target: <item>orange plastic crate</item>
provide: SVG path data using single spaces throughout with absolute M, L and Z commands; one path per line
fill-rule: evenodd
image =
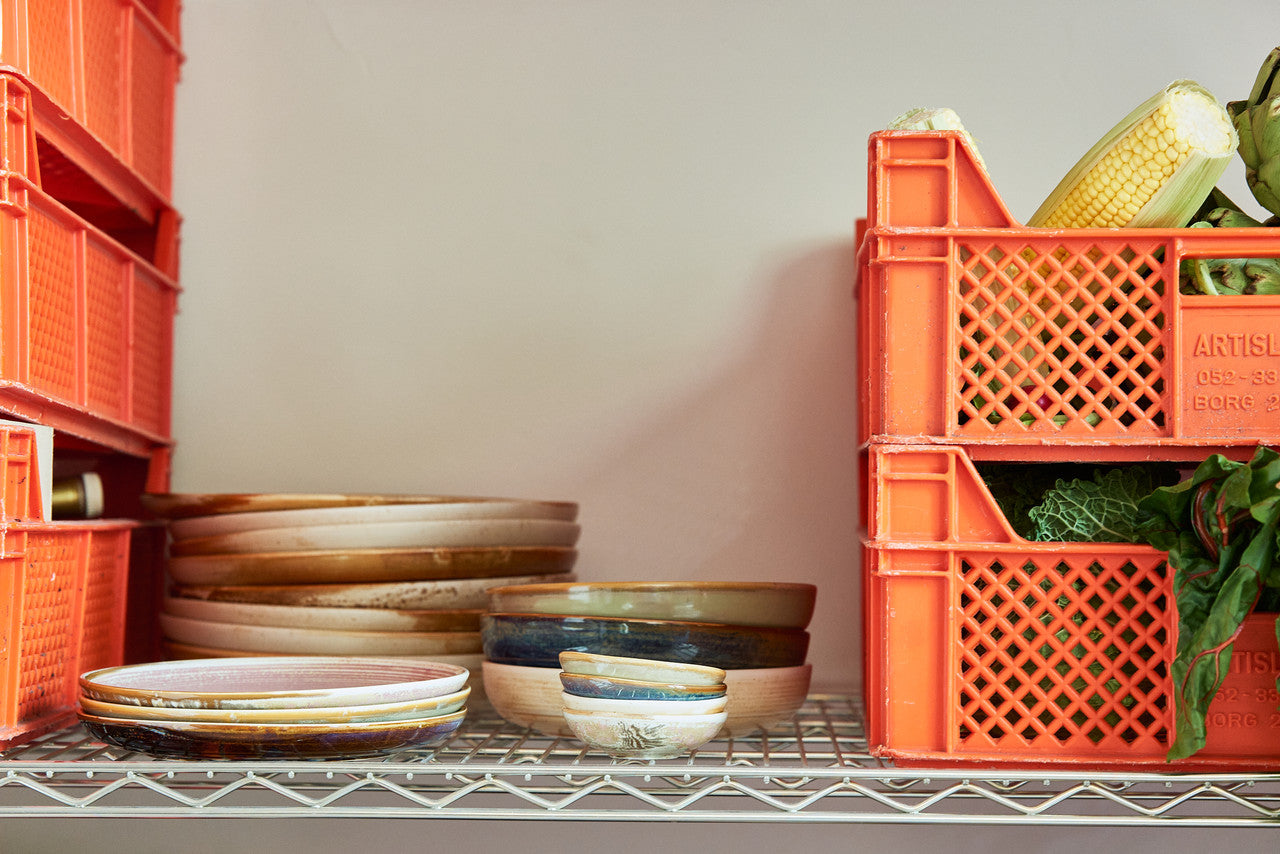
M 863 401 L 859 427 L 860 442 L 942 442 L 967 446 L 974 458 L 1097 459 L 1149 458 L 1199 460 L 1212 449 L 1247 449 L 1280 436 L 1280 296 L 1184 296 L 1177 291 L 1177 266 L 1186 257 L 1280 257 L 1280 229 L 1032 229 L 1021 226 L 1011 215 L 959 133 L 887 131 L 870 135 L 867 220 L 862 225 L 857 292 Z
M 0 259 L 0 409 L 118 451 L 148 457 L 169 444 L 173 324 L 178 290 L 173 279 L 84 220 L 40 189 L 29 111 L 28 89 L 13 76 L 0 75 L 0 92 L 6 119 L 0 130 Z M 176 247 L 158 253 L 174 260 Z M 176 231 L 166 237 L 176 244 Z
M 1280 699 L 1275 688 L 1280 669 L 1274 613 L 1251 616 L 1236 644 L 1229 675 L 1210 709 L 1208 744 L 1198 755 L 1171 766 L 1164 761 L 1174 725 L 1169 667 L 1176 644 L 1177 619 L 1162 551 L 1130 544 L 1029 542 L 1015 534 L 972 464 L 967 446 L 886 445 L 866 449 L 867 512 L 864 563 L 865 685 L 869 740 L 875 753 L 905 764 L 1068 764 L 1153 770 L 1197 768 L 1280 769 Z
M 177 0 L 0 0 L 0 67 L 19 73 L 31 86 L 36 104 L 34 130 L 132 209 L 152 221 L 171 196 L 174 99 L 182 58 L 176 38 L 178 9 Z
M 28 521 L 41 510 L 34 441 L 30 430 L 0 426 L 0 466 L 3 470 L 3 518 L 0 522 L 0 749 L 72 722 L 75 716 L 78 675 L 85 670 L 122 663 L 124 653 L 130 537 L 135 523 L 124 521 L 69 523 Z

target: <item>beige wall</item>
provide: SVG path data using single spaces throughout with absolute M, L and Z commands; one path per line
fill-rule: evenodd
M 174 488 L 183 491 L 414 491 L 568 498 L 582 503 L 581 576 L 592 579 L 769 579 L 814 581 L 820 589 L 812 655 L 820 687 L 855 685 L 858 641 L 852 286 L 854 220 L 864 212 L 866 135 L 910 106 L 953 106 L 968 123 L 1013 214 L 1026 218 L 1081 152 L 1134 105 L 1175 77 L 1195 77 L 1225 100 L 1246 94 L 1260 60 L 1278 39 L 1272 2 L 1129 4 L 1083 0 L 1071 6 L 1014 2 L 890 4 L 843 2 L 416 2 L 385 0 L 187 0 L 183 25 L 186 60 L 178 100 L 176 198 L 185 219 L 176 363 Z M 1243 187 L 1243 168 L 1232 167 L 1224 187 Z

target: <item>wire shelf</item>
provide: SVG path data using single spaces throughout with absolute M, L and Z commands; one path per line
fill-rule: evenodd
M 483 708 L 473 710 L 459 732 L 439 748 L 401 751 L 378 759 L 309 761 L 204 761 L 166 760 L 105 745 L 77 725 L 0 753 L 0 817 L 401 817 L 639 821 L 936 823 L 1251 826 L 1280 821 L 1280 774 L 1172 775 L 1068 771 L 904 770 L 869 755 L 859 702 L 842 694 L 811 696 L 791 724 L 749 737 L 715 741 L 679 760 L 619 761 L 585 749 L 575 740 L 549 738 L 512 726 Z

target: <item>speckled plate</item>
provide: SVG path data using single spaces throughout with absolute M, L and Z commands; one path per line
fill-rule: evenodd
M 103 668 L 82 674 L 78 682 L 82 695 L 109 702 L 137 705 L 232 709 L 327 707 L 406 701 L 440 696 L 460 690 L 470 675 L 468 668 L 454 663 L 391 658 L 308 656 L 265 656 L 154 662 Z
M 448 580 L 568 573 L 578 557 L 575 547 L 513 547 L 366 549 L 346 549 L 191 556 L 171 556 L 167 563 L 170 576 L 175 582 L 185 585 L 266 585 L 403 582 Z
M 408 749 L 438 746 L 448 740 L 463 723 L 466 709 L 451 714 L 412 720 L 323 724 L 228 724 L 209 722 L 148 721 L 100 717 L 80 711 L 80 717 L 87 730 L 97 739 L 124 749 L 166 758 L 214 760 L 293 759 L 345 759 L 384 755 Z
M 396 702 L 351 706 L 253 709 L 224 709 L 160 707 L 113 703 L 82 695 L 79 700 L 81 710 L 90 715 L 103 718 L 174 722 L 207 722 L 229 724 L 310 724 L 357 723 L 398 720 L 415 720 L 446 715 L 463 710 L 472 689 L 465 687 L 459 691 L 435 697 Z
M 334 507 L 360 507 L 411 504 L 503 500 L 513 499 L 464 496 L 393 494 L 381 494 L 233 493 L 148 493 L 141 496 L 141 503 L 148 512 L 161 518 L 176 519 L 207 515 Z M 539 504 L 558 506 L 566 512 L 570 507 L 576 513 L 576 504 L 572 502 L 552 501 L 538 501 Z
M 223 602 L 318 607 L 348 607 L 426 609 L 485 609 L 488 588 L 493 585 L 506 583 L 509 579 L 500 577 L 375 583 L 294 584 L 190 585 L 175 585 L 172 589 L 173 595 L 184 598 Z M 517 576 L 522 580 L 542 577 L 570 582 L 576 577 L 573 572 L 546 576 Z

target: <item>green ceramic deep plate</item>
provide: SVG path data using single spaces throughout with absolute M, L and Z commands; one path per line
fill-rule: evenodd
M 494 613 L 482 616 L 482 643 L 486 660 L 505 664 L 560 667 L 559 654 L 564 650 L 699 664 L 724 669 L 798 666 L 805 661 L 809 640 L 808 632 L 797 629 L 733 626 L 708 623 L 542 614 Z
M 496 587 L 489 590 L 489 611 L 497 613 L 530 613 L 668 620 L 799 629 L 805 629 L 812 618 L 816 597 L 816 586 L 804 583 L 671 581 L 657 582 L 536 583 Z

